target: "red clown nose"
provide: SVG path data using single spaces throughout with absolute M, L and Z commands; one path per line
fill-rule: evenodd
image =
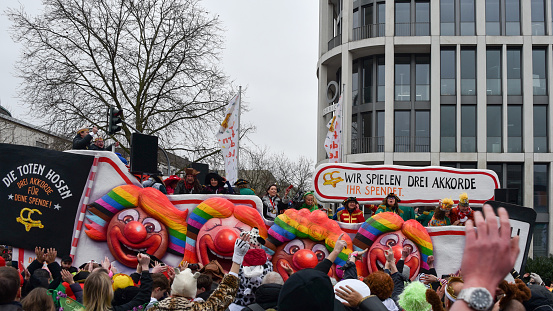
M 225 253 L 232 253 L 234 250 L 234 246 L 235 242 L 238 237 L 237 233 L 233 230 L 231 229 L 223 228 L 216 234 L 214 242 L 218 250 Z
M 310 250 L 306 249 L 302 249 L 298 251 L 293 255 L 293 261 L 294 265 L 300 269 L 310 268 L 314 268 L 318 263 L 318 260 L 316 254 Z
M 136 221 L 132 221 L 128 223 L 127 223 L 124 228 L 124 234 L 127 239 L 131 242 L 133 243 L 137 243 L 141 242 L 146 238 L 147 234 L 147 232 L 142 223 Z

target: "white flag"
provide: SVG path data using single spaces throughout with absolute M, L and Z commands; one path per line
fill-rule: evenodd
M 340 163 L 342 155 L 341 152 L 341 146 L 342 132 L 341 128 L 342 120 L 342 95 L 337 103 L 335 108 L 334 116 L 327 125 L 329 129 L 326 136 L 324 146 L 327 153 L 329 159 L 329 163 Z
M 238 145 L 239 135 L 238 131 L 239 127 L 239 118 L 240 94 L 237 94 L 229 103 L 226 108 L 226 115 L 216 135 L 225 161 L 225 172 L 227 180 L 232 184 L 238 179 Z

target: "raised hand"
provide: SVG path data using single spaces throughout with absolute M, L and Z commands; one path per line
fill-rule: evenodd
M 73 277 L 73 276 L 68 270 L 62 269 L 61 272 L 60 271 L 63 281 L 64 281 L 70 284 L 71 284 L 75 283 Z
M 35 247 L 35 251 L 36 259 L 40 264 L 44 263 L 45 259 L 44 253 L 45 249 L 40 247 Z
M 57 254 L 57 252 L 55 248 L 49 248 L 44 256 L 46 263 L 49 264 L 53 263 L 55 261 Z
M 348 285 L 344 286 L 341 286 L 335 290 L 336 295 L 341 298 L 347 301 L 343 303 L 343 304 L 350 307 L 356 307 L 360 304 L 364 297 L 358 292 Z

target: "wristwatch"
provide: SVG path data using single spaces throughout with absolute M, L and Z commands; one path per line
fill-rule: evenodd
M 493 298 L 489 291 L 485 288 L 481 287 L 469 287 L 471 288 L 466 288 L 462 290 L 457 297 L 458 300 L 463 300 L 467 303 L 469 307 L 475 310 L 482 311 L 487 310 L 491 308 L 493 304 Z

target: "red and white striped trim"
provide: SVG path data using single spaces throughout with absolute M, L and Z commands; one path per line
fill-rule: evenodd
M 77 227 L 74 233 L 70 254 L 71 258 L 74 259 L 74 258 L 79 240 L 79 238 L 85 217 L 86 213 L 86 209 L 89 201 L 92 188 L 96 175 L 98 168 L 99 157 L 100 156 L 96 155 L 93 162 L 86 185 L 86 190 L 85 194 L 81 208 L 77 225 Z

